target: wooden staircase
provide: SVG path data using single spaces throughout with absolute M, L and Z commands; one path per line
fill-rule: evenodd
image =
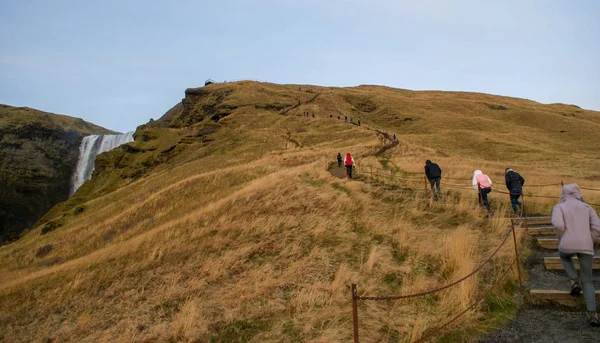
M 539 248 L 546 255 L 543 260 L 546 269 L 550 274 L 552 271 L 565 270 L 558 256 L 558 240 L 555 235 L 553 227 L 551 223 L 551 217 L 546 216 L 515 220 L 515 224 L 519 224 L 518 229 L 526 232 L 533 242 L 533 249 Z M 536 304 L 549 302 L 571 307 L 582 307 L 584 303 L 583 295 L 576 296 L 572 296 L 568 290 L 545 289 L 531 289 L 529 293 L 530 294 L 529 301 Z M 593 269 L 600 270 L 600 257 L 594 257 Z M 564 282 L 558 282 L 556 287 L 561 286 L 568 287 L 568 278 L 564 274 Z M 600 290 L 596 290 L 596 295 L 597 301 L 600 305 Z M 574 259 L 576 268 L 580 268 L 576 257 Z

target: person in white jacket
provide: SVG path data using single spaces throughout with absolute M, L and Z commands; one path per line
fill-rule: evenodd
M 483 174 L 481 170 L 475 170 L 473 176 L 472 182 L 474 189 L 478 190 L 480 204 L 484 205 L 490 212 L 491 210 L 487 195 L 492 191 L 492 182 L 490 178 L 485 174 Z

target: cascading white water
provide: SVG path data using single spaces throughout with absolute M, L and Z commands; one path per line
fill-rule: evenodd
M 79 148 L 79 156 L 75 171 L 72 178 L 71 196 L 86 181 L 90 179 L 95 166 L 95 162 L 96 156 L 102 153 L 113 149 L 123 144 L 134 141 L 133 137 L 134 131 L 123 134 L 115 135 L 92 135 L 84 137 Z

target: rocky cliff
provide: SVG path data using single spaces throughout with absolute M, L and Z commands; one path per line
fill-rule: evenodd
M 68 198 L 71 177 L 78 158 L 79 144 L 84 136 L 92 134 L 105 134 L 111 131 L 76 118 L 44 112 L 29 108 L 0 105 L 0 244 L 18 238 L 22 231 L 29 228 L 47 211 L 56 204 Z

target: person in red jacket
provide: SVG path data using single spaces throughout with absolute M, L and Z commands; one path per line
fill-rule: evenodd
M 347 177 L 351 179 L 352 177 L 352 169 L 355 163 L 350 153 L 347 153 L 345 159 L 345 164 L 347 171 Z

